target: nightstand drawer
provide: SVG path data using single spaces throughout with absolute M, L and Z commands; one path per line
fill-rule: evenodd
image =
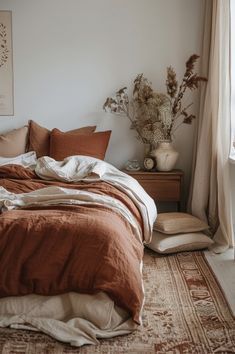
M 181 197 L 181 188 L 180 184 L 178 180 L 143 180 L 138 180 L 138 181 L 149 195 L 155 200 L 158 201 L 180 201 Z
M 182 187 L 183 179 L 183 172 L 180 170 L 174 170 L 169 172 L 157 172 L 135 171 L 123 171 L 128 174 L 137 180 L 149 195 L 157 202 L 177 202 L 179 211 L 181 208 Z

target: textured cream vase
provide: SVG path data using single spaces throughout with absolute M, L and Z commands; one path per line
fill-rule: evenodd
M 178 158 L 179 154 L 174 148 L 171 141 L 163 141 L 165 142 L 160 142 L 158 143 L 158 147 L 153 151 L 152 152 L 152 156 L 154 156 L 156 160 L 157 166 L 157 170 L 160 171 L 171 171 L 174 167 Z

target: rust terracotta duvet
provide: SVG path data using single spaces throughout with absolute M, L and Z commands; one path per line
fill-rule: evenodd
M 119 306 L 128 311 L 135 322 L 139 324 L 144 295 L 142 284 L 141 266 L 143 254 L 143 245 L 140 239 L 135 234 L 133 227 L 124 213 L 120 213 L 109 205 L 109 200 L 113 201 L 130 212 L 141 233 L 142 242 L 144 238 L 145 221 L 140 208 L 133 198 L 124 189 L 100 176 L 97 178 L 72 182 L 64 182 L 55 178 L 41 178 L 32 170 L 19 165 L 10 165 L 0 166 L 0 184 L 1 192 L 9 193 L 7 203 L 2 193 L 2 205 L 0 219 L 0 297 L 18 296 L 27 294 L 54 295 L 70 292 L 93 294 L 103 291 Z M 50 194 L 55 186 L 69 194 L 70 190 L 82 195 L 86 194 L 104 202 L 96 202 L 88 198 L 77 201 L 71 197 L 68 201 L 60 202 L 56 205 L 44 202 L 34 203 L 25 202 L 25 196 L 35 197 L 34 191 L 46 191 Z M 12 198 L 19 198 L 22 204 L 12 207 Z

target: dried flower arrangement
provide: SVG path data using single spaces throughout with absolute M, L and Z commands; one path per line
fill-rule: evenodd
M 186 69 L 180 86 L 177 80 L 175 71 L 171 66 L 167 68 L 167 78 L 166 82 L 167 94 L 155 92 L 152 87 L 151 83 L 140 73 L 134 81 L 133 95 L 130 101 L 127 92 L 127 87 L 122 88 L 116 92 L 115 97 L 108 97 L 103 105 L 103 109 L 112 113 L 121 114 L 125 114 L 131 122 L 131 128 L 136 130 L 138 139 L 145 143 L 153 145 L 160 141 L 168 140 L 172 140 L 173 135 L 176 130 L 182 123 L 191 124 L 196 115 L 188 113 L 188 109 L 192 106 L 193 102 L 183 107 L 182 100 L 187 89 L 192 91 L 198 88 L 201 81 L 208 81 L 194 72 L 195 64 L 200 56 L 194 54 L 189 57 L 186 63 Z

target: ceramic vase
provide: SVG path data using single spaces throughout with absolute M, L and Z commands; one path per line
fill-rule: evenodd
M 174 167 L 178 158 L 179 154 L 174 148 L 171 141 L 161 141 L 163 142 L 159 142 L 157 148 L 151 152 L 151 155 L 155 157 L 157 165 L 157 170 L 160 171 L 171 171 Z

